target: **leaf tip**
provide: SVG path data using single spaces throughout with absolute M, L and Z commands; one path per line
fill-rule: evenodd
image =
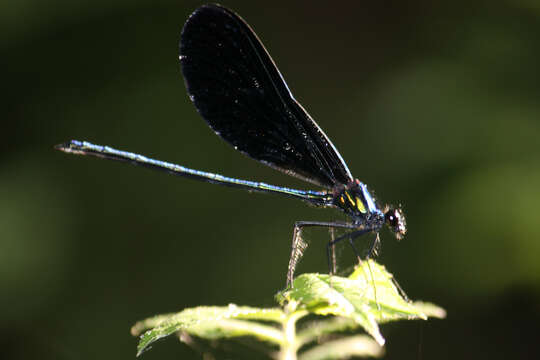
M 447 314 L 446 310 L 443 308 L 436 305 L 432 303 L 419 301 L 415 301 L 412 305 L 416 308 L 425 316 L 425 321 L 429 317 L 442 319 L 446 318 Z

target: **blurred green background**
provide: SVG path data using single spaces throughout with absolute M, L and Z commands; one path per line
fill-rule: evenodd
M 228 189 L 113 162 L 70 156 L 54 151 L 52 145 L 71 139 L 87 140 L 226 175 L 303 188 L 307 185 L 245 158 L 213 134 L 187 98 L 177 59 L 179 34 L 185 20 L 201 1 L 124 1 L 10 0 L 0 3 L 0 41 L 3 85 L 0 171 L 0 359 L 134 359 L 137 340 L 129 335 L 129 327 L 141 318 L 199 305 L 273 305 L 273 295 L 284 286 L 294 220 L 329 220 L 341 217 L 336 211 L 311 208 L 298 201 Z M 355 176 L 366 182 L 382 202 L 403 203 L 410 233 L 399 244 L 386 230 L 382 234 L 382 251 L 378 259 L 393 273 L 411 298 L 432 301 L 448 309 L 448 319 L 391 324 L 381 327 L 387 340 L 386 359 L 529 358 L 539 357 L 540 299 L 540 231 L 538 211 L 540 196 L 540 4 L 536 0 L 506 1 L 400 2 L 222 1 L 249 22 L 269 50 L 293 92 L 335 143 Z M 324 245 L 328 232 L 311 230 L 304 233 L 312 242 L 298 271 L 326 271 Z M 169 339 L 143 355 L 144 359 L 201 358 L 195 351 Z

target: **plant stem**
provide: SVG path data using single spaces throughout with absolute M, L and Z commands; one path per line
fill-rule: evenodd
M 301 344 L 297 341 L 296 334 L 296 322 L 302 317 L 308 315 L 308 312 L 304 310 L 294 311 L 288 314 L 287 315 L 283 322 L 284 341 L 281 347 L 278 359 L 281 360 L 297 360 L 297 353 L 298 349 Z

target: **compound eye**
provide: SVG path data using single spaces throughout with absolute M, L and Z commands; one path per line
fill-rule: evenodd
M 385 215 L 387 223 L 392 226 L 396 226 L 398 220 L 396 212 L 398 212 L 395 210 L 389 210 Z
M 392 217 L 393 225 L 397 226 L 399 222 L 400 217 L 401 217 L 399 212 L 397 209 L 393 211 Z

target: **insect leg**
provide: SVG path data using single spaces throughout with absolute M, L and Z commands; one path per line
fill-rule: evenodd
M 375 239 L 372 244 L 367 255 L 368 259 L 373 257 L 376 256 L 377 256 L 379 249 L 380 244 L 380 240 L 379 233 L 377 233 Z
M 356 238 L 372 230 L 370 229 L 365 228 L 367 229 L 363 229 L 354 231 L 347 233 L 328 243 L 327 248 L 328 264 L 330 269 L 331 260 L 330 253 L 331 249 L 333 248 L 335 244 L 344 239 L 348 238 L 351 246 L 352 247 L 355 254 L 359 260 L 359 262 L 361 258 L 353 242 Z M 332 273 L 332 271 L 329 272 Z
M 297 264 L 302 257 L 304 252 L 307 247 L 307 243 L 302 238 L 301 232 L 304 227 L 313 227 L 342 228 L 351 229 L 357 227 L 352 224 L 333 222 L 305 221 L 297 221 L 294 225 L 291 254 L 288 267 L 287 278 L 287 282 L 286 284 L 287 288 L 292 287 L 295 269 Z M 335 239 L 332 243 L 336 243 Z
M 332 263 L 331 274 L 335 274 L 337 270 L 336 267 L 336 257 L 335 244 L 331 246 L 331 251 Z M 334 242 L 335 238 L 334 228 L 329 228 L 330 236 L 332 242 L 333 240 Z

